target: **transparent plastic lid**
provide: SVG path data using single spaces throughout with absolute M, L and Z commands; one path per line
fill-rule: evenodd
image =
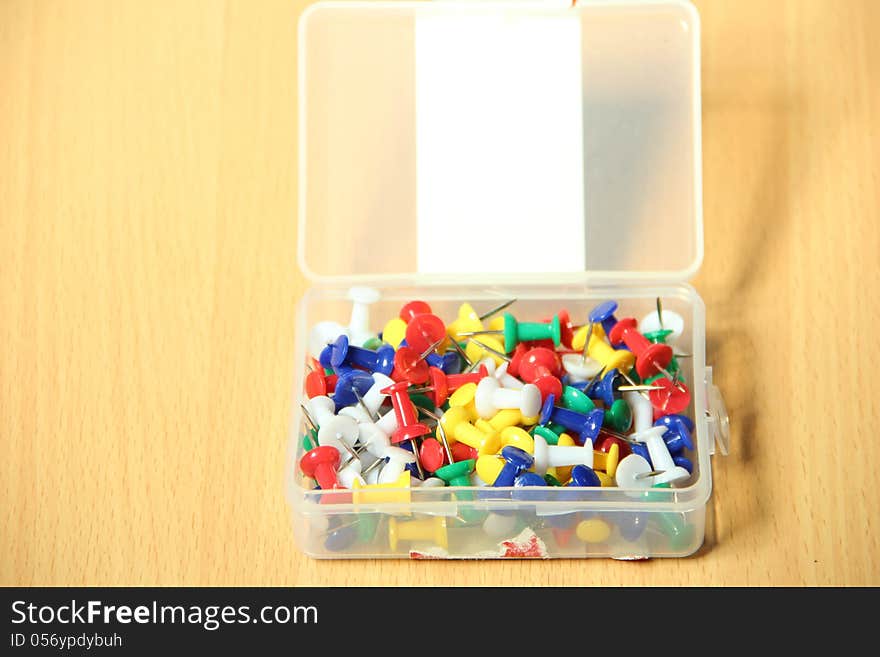
M 699 25 L 697 13 L 688 2 L 591 2 L 575 7 L 546 2 L 318 2 L 305 11 L 299 25 L 300 214 L 298 259 L 302 271 L 313 279 L 463 279 L 541 282 L 545 279 L 684 280 L 696 273 L 703 256 L 701 177 Z

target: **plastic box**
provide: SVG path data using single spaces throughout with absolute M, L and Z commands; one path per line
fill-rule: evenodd
M 300 154 L 299 267 L 313 283 L 298 304 L 293 413 L 285 478 L 296 540 L 303 551 L 316 558 L 395 558 L 606 557 L 625 559 L 686 556 L 698 550 L 704 539 L 705 508 L 711 492 L 710 454 L 727 449 L 727 415 L 705 359 L 705 310 L 701 298 L 687 282 L 702 261 L 699 19 L 689 2 L 588 2 L 573 8 L 557 2 L 318 2 L 300 18 L 299 85 Z M 376 331 L 410 299 L 425 299 L 439 316 L 452 319 L 465 299 L 481 309 L 515 296 L 517 318 L 534 320 L 566 306 L 575 320 L 602 299 L 617 299 L 626 316 L 640 317 L 654 309 L 656 297 L 687 320 L 679 348 L 693 355 L 680 363 L 692 393 L 691 415 L 696 423 L 693 475 L 685 487 L 636 491 L 617 488 L 585 489 L 574 499 L 557 488 L 540 488 L 526 500 L 507 488 L 492 489 L 491 500 L 478 493 L 486 489 L 415 488 L 387 491 L 387 495 L 355 498 L 305 488 L 297 467 L 306 426 L 300 410 L 309 328 L 323 319 L 347 324 L 351 308 L 346 294 L 352 285 L 374 286 L 383 296 L 371 309 Z M 435 49 L 439 35 L 460 58 L 459 44 L 478 60 L 470 34 L 487 28 L 485 57 L 493 57 L 493 40 L 524 34 L 544 34 L 540 39 L 514 38 L 520 56 L 546 60 L 546 45 L 556 29 L 574 30 L 579 56 L 584 199 L 580 230 L 553 224 L 556 197 L 547 199 L 548 214 L 511 226 L 502 213 L 486 212 L 485 221 L 503 245 L 519 244 L 516 252 L 457 233 L 435 247 L 469 255 L 466 262 L 451 256 L 449 271 L 422 270 L 425 224 L 420 224 L 430 168 L 418 166 L 425 127 L 417 110 L 426 81 L 416 74 L 446 61 Z M 583 235 L 582 268 L 572 272 L 570 264 L 528 256 L 531 243 L 546 250 L 547 234 L 570 247 L 570 234 Z M 506 159 L 516 158 L 516 143 L 538 143 L 554 121 L 553 113 L 533 112 L 517 118 Z M 580 540 L 571 530 L 571 519 L 601 518 L 612 531 Z M 512 183 L 508 195 L 527 203 L 543 190 Z M 546 177 L 547 165 L 523 161 L 515 175 Z M 544 63 L 520 92 L 527 104 L 536 80 L 554 71 Z M 478 139 L 462 159 L 492 158 Z M 511 94 L 509 72 L 499 72 L 498 93 Z M 452 131 L 467 113 L 466 108 L 443 127 Z M 433 52 L 418 52 L 420 39 L 433 41 Z M 483 102 L 493 94 L 491 75 Z M 499 204 L 513 207 L 507 194 Z M 462 40 L 453 38 L 462 25 Z

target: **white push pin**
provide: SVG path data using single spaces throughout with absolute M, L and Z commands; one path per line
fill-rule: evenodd
M 583 446 L 550 446 L 537 431 L 534 436 L 534 468 L 536 473 L 543 476 L 549 467 L 584 465 L 593 469 L 593 445 L 592 440 L 587 439 Z
M 355 479 L 362 485 L 367 485 L 361 474 L 363 465 L 360 459 L 354 458 L 337 472 L 337 479 L 343 488 L 352 489 Z
M 680 338 L 683 333 L 685 324 L 683 317 L 679 314 L 672 311 L 663 309 L 659 298 L 657 298 L 657 309 L 646 315 L 639 323 L 639 332 L 643 334 L 664 330 L 671 331 L 666 340 L 667 344 L 673 344 Z
M 652 487 L 652 482 L 649 477 L 644 476 L 653 471 L 650 463 L 640 455 L 634 454 L 630 454 L 624 458 L 618 463 L 615 475 L 615 480 L 618 487 L 625 488 L 645 489 Z
M 604 365 L 589 356 L 585 358 L 575 354 L 564 354 L 561 359 L 563 367 L 568 374 L 572 382 L 578 383 L 588 381 L 594 378 L 604 369 Z
M 663 426 L 657 426 L 632 435 L 632 439 L 645 443 L 654 468 L 655 475 L 649 478 L 651 485 L 663 483 L 675 483 L 689 478 L 690 474 L 686 469 L 675 464 L 666 444 L 662 437 L 667 429 Z
M 637 392 L 631 391 L 622 392 L 622 397 L 630 407 L 633 419 L 632 425 L 634 433 L 639 433 L 645 431 L 653 426 L 653 406 L 649 399 L 647 399 Z
M 353 304 L 348 329 L 350 340 L 357 346 L 361 346 L 377 334 L 371 330 L 369 306 L 377 302 L 381 297 L 379 291 L 370 287 L 352 287 L 348 293 L 349 298 Z
M 429 477 L 424 480 L 421 480 L 417 478 L 411 478 L 411 487 L 426 488 L 439 488 L 446 487 L 446 482 L 437 477 Z
M 513 514 L 505 515 L 494 513 L 489 513 L 483 523 L 483 531 L 489 536 L 495 538 L 501 538 L 510 536 L 515 530 L 517 526 L 518 520 L 517 516 Z
M 405 470 L 407 465 L 416 462 L 415 454 L 405 449 L 394 446 L 389 446 L 385 451 L 383 456 L 387 459 L 387 463 L 383 466 L 378 478 L 378 483 L 382 484 L 389 483 L 396 481 Z
M 525 383 L 508 373 L 509 363 L 507 362 L 503 362 L 496 367 L 493 375 L 504 388 L 517 390 L 522 389 L 525 385 Z M 494 364 L 494 360 L 490 358 L 488 360 Z
M 358 404 L 343 408 L 338 414 L 353 417 L 358 423 L 373 422 L 379 409 L 387 396 L 380 391 L 396 383 L 389 377 L 380 373 L 373 373 L 372 376 L 374 383 L 367 391 L 360 400 Z M 354 387 L 355 394 L 358 394 Z
M 336 341 L 339 336 L 344 334 L 349 337 L 349 330 L 337 322 L 327 321 L 323 321 L 314 325 L 309 332 L 308 341 L 308 348 L 310 355 L 316 359 L 319 359 L 321 353 L 326 346 Z
M 524 417 L 534 417 L 540 415 L 542 404 L 541 391 L 535 384 L 527 384 L 518 390 L 503 388 L 495 377 L 485 377 L 479 381 L 476 390 L 474 400 L 477 412 L 484 419 L 493 418 L 501 409 L 519 409 Z
M 343 444 L 352 447 L 357 442 L 359 435 L 359 430 L 357 422 L 351 418 L 335 414 L 335 403 L 327 396 L 317 396 L 308 400 L 309 412 L 318 427 L 318 441 L 321 446 L 331 445 L 337 448 L 343 458 L 348 453 Z

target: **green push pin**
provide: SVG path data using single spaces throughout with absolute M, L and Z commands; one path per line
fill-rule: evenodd
M 375 351 L 379 349 L 385 342 L 375 336 L 368 339 L 362 346 L 363 348 Z
M 559 434 L 555 433 L 549 426 L 536 426 L 531 432 L 532 436 L 538 435 L 544 438 L 548 445 L 558 445 Z
M 582 391 L 572 386 L 566 386 L 563 390 L 561 404 L 564 408 L 572 410 L 585 415 L 590 413 L 595 409 L 595 405 L 591 399 Z
M 370 513 L 359 516 L 357 524 L 357 534 L 358 540 L 362 543 L 368 543 L 373 541 L 379 521 L 376 514 L 368 514 Z
M 546 340 L 551 339 L 556 347 L 560 346 L 561 340 L 561 325 L 558 315 L 554 315 L 549 323 L 527 322 L 518 322 L 512 314 L 504 313 L 504 330 L 489 330 L 460 333 L 460 336 L 486 335 L 488 334 L 503 335 L 505 352 L 510 353 L 514 351 L 517 345 L 521 342 Z
M 470 474 L 474 472 L 476 459 L 467 459 L 446 465 L 435 471 L 434 475 L 446 482 L 449 487 L 455 486 L 466 487 L 471 486 Z M 485 513 L 466 507 L 459 510 L 462 520 L 469 523 L 483 521 Z M 473 501 L 474 497 L 472 491 L 463 491 L 455 494 L 456 498 L 462 501 Z
M 624 432 L 628 430 L 632 423 L 632 413 L 629 405 L 624 399 L 619 399 L 614 401 L 610 408 L 605 410 L 603 425 L 617 432 Z
M 318 446 L 317 433 L 316 429 L 310 429 L 307 434 L 303 435 L 303 447 L 305 451 L 310 451 L 314 448 Z
M 668 329 L 657 329 L 659 330 L 644 333 L 644 337 L 653 343 L 666 344 L 668 336 L 674 332 Z M 677 358 L 673 355 L 672 359 L 667 367 L 667 371 L 674 374 L 680 370 L 680 366 Z M 660 377 L 654 376 L 645 382 L 649 383 Z
M 652 514 L 655 518 L 662 534 L 669 538 L 670 548 L 675 551 L 681 551 L 685 549 L 693 542 L 694 530 L 693 526 L 685 522 L 679 513 L 662 512 L 657 514 Z M 652 489 L 670 489 L 672 485 L 668 482 L 653 485 Z M 659 495 L 646 491 L 646 499 L 657 499 Z
M 562 485 L 560 481 L 550 474 L 545 474 L 544 479 L 548 486 L 552 486 L 561 487 Z

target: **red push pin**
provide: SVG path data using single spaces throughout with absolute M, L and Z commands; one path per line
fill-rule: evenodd
M 575 327 L 571 320 L 569 312 L 565 309 L 561 309 L 557 314 L 560 325 L 560 344 L 569 350 L 572 349 L 572 343 Z M 554 350 L 555 346 L 551 339 L 527 343 L 528 346 L 535 347 L 541 346 Z M 550 323 L 554 319 L 551 317 L 547 317 L 540 320 L 544 323 Z
M 653 380 L 651 386 L 660 388 L 652 390 L 648 393 L 653 409 L 653 417 L 655 421 L 663 416 L 681 413 L 689 406 L 691 398 L 689 390 L 683 383 L 664 378 Z
M 463 386 L 469 383 L 478 383 L 482 379 L 488 376 L 488 369 L 482 363 L 476 372 L 448 375 L 440 369 L 435 367 L 429 367 L 430 386 L 413 389 L 408 392 L 417 393 L 426 393 L 438 407 L 443 405 L 448 399 L 450 395 Z
M 532 383 L 538 387 L 541 392 L 542 400 L 546 400 L 549 395 L 553 394 L 557 400 L 562 397 L 562 385 L 558 375 L 561 369 L 561 361 L 554 351 L 540 347 L 527 350 L 518 363 L 519 378 L 528 383 Z
M 418 315 L 427 314 L 431 314 L 432 312 L 430 305 L 423 301 L 415 300 L 409 302 L 402 307 L 399 314 L 400 319 L 407 323 L 407 324 Z
M 338 378 L 337 374 L 325 375 L 323 369 L 311 371 L 307 376 L 305 382 L 306 392 L 309 399 L 319 396 L 328 396 L 334 392 Z
M 419 451 L 419 460 L 427 472 L 434 472 L 448 463 L 447 456 L 441 443 L 435 438 L 428 438 L 423 441 Z
M 651 343 L 637 330 L 638 322 L 633 318 L 623 318 L 615 325 L 608 336 L 609 341 L 613 344 L 625 343 L 636 356 L 636 371 L 643 380 L 659 373 L 669 374 L 666 370 L 673 356 L 672 348 L 668 345 L 660 343 Z
M 594 444 L 596 450 L 607 454 L 610 450 L 612 445 L 617 444 L 619 451 L 620 460 L 631 453 L 631 449 L 628 443 L 615 436 L 608 435 L 605 429 L 601 429 L 597 440 Z
M 443 340 L 442 338 L 432 344 L 421 354 L 414 348 L 407 346 L 400 346 L 394 356 L 394 368 L 390 376 L 395 382 L 408 381 L 414 384 L 422 384 L 428 380 L 429 372 L 429 367 L 425 359 L 439 346 Z
M 391 436 L 391 440 L 394 444 L 411 440 L 430 433 L 430 428 L 418 421 L 417 411 L 407 394 L 409 383 L 402 381 L 381 390 L 382 394 L 390 395 L 398 427 Z
M 333 446 L 319 446 L 310 450 L 303 455 L 300 462 L 300 468 L 305 475 L 316 480 L 322 490 L 329 490 L 341 488 L 336 473 L 340 463 L 340 452 Z
M 441 319 L 435 315 L 428 313 L 417 315 L 411 319 L 407 326 L 406 333 L 406 341 L 408 346 L 416 350 L 420 353 L 428 350 L 432 344 L 437 343 L 442 344 L 445 340 L 447 336 L 445 325 Z

